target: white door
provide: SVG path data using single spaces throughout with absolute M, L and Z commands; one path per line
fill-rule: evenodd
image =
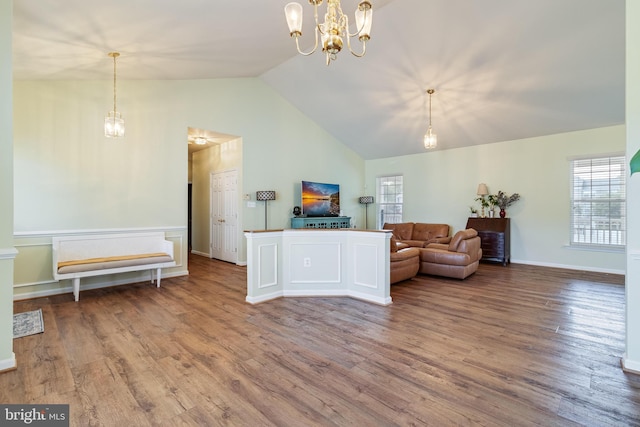
M 237 171 L 234 170 L 216 173 L 212 173 L 210 181 L 211 185 L 211 205 L 210 209 L 211 225 L 211 257 L 230 262 L 237 263 L 238 234 L 237 231 L 237 205 L 238 201 L 237 188 Z

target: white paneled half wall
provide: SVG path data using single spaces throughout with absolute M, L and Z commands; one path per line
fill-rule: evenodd
M 247 246 L 247 294 L 246 301 L 253 304 L 281 297 L 324 296 L 346 296 L 360 299 L 378 304 L 387 305 L 392 302 L 390 295 L 389 248 L 391 233 L 383 231 L 340 229 L 331 230 L 321 229 L 289 229 L 283 230 L 246 232 Z

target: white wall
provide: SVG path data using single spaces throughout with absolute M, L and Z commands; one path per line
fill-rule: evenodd
M 634 218 L 636 221 L 629 221 L 627 237 L 626 313 L 626 353 L 623 361 L 626 367 L 640 373 L 640 222 L 636 219 L 640 217 L 640 173 L 636 173 L 627 180 L 627 218 Z M 626 1 L 626 90 L 627 156 L 629 160 L 640 148 L 640 58 L 637 54 L 640 50 L 640 29 L 637 25 L 640 15 L 640 3 L 636 1 Z
M 23 251 L 17 260 L 17 285 L 29 292 L 56 288 L 48 278 L 51 266 L 47 265 L 46 244 L 48 234 L 65 230 L 86 230 L 155 228 L 175 232 L 183 229 L 186 238 L 188 171 L 187 128 L 194 127 L 239 136 L 242 140 L 242 188 L 239 194 L 251 194 L 254 199 L 256 190 L 276 190 L 278 199 L 269 203 L 269 223 L 274 228 L 288 228 L 292 207 L 299 204 L 299 186 L 302 179 L 341 184 L 343 206 L 346 215 L 357 215 L 361 209 L 356 200 L 363 186 L 364 161 L 282 98 L 258 79 L 221 79 L 184 81 L 118 81 L 118 107 L 126 121 L 126 138 L 106 139 L 102 132 L 103 118 L 109 109 L 112 83 L 108 81 L 14 81 L 15 237 Z M 253 209 L 240 201 L 243 221 L 239 230 L 262 229 L 264 212 L 261 202 Z M 246 245 L 240 234 L 239 261 L 246 261 Z M 27 270 L 32 260 L 42 266 L 42 272 Z M 176 241 L 183 241 L 180 255 L 186 255 L 186 239 L 177 235 Z M 217 164 L 230 164 L 229 159 L 221 158 Z
M 625 152 L 625 126 L 603 128 L 457 149 L 436 151 L 410 156 L 366 161 L 366 181 L 368 188 L 375 189 L 376 177 L 394 174 L 404 174 L 404 221 L 448 223 L 456 230 L 465 227 L 470 205 L 475 203 L 477 186 L 481 181 L 487 184 L 491 193 L 502 190 L 509 194 L 518 192 L 522 199 L 507 210 L 507 215 L 512 218 L 511 243 L 512 262 L 621 273 L 625 272 L 625 257 L 623 252 L 588 251 L 568 249 L 570 218 L 569 200 L 570 194 L 570 175 L 568 158 L 577 156 Z M 438 143 L 446 146 L 446 141 L 442 140 Z M 375 220 L 375 211 L 369 219 Z
M 0 65 L 0 120 L 0 207 L 0 271 L 0 371 L 13 368 L 15 364 L 15 357 L 13 351 L 13 305 L 12 301 L 13 269 L 15 251 L 13 245 L 13 188 L 12 107 L 12 1 L 0 1 Z

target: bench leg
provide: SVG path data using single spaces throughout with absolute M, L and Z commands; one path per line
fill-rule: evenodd
M 73 291 L 74 297 L 76 302 L 79 301 L 79 292 L 80 278 L 74 278 L 72 279 L 73 287 Z
M 161 268 L 158 268 L 157 271 L 157 283 L 156 285 L 158 289 L 160 287 L 161 277 Z

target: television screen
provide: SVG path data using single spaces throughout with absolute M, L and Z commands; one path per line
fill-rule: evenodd
M 329 184 L 306 181 L 302 181 L 302 213 L 308 217 L 321 216 L 340 216 L 340 193 L 338 184 Z

